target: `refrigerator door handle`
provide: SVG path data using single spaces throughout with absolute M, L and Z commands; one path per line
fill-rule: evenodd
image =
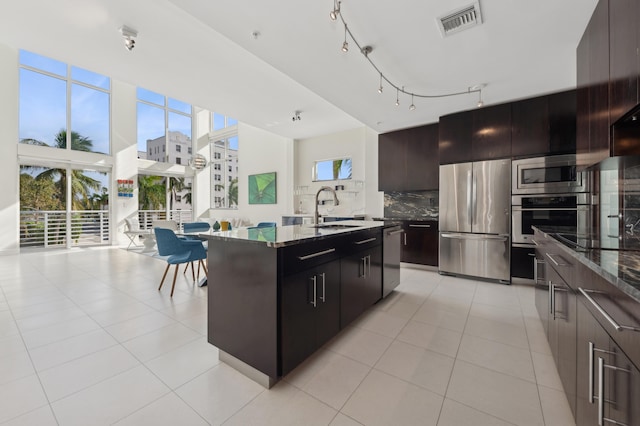
M 472 206 L 471 210 L 472 218 L 471 220 L 472 226 L 475 222 L 475 216 L 477 209 L 477 180 L 476 176 L 473 176 L 472 187 Z
M 472 193 L 472 183 L 473 175 L 472 177 L 472 172 L 471 170 L 467 172 L 467 213 L 469 220 L 469 225 L 472 225 L 472 219 L 473 209 L 472 202 L 473 204 Z
M 440 233 L 442 238 L 458 239 L 477 240 L 495 240 L 506 241 L 509 237 L 505 235 L 496 235 L 474 234 L 464 234 L 444 233 Z

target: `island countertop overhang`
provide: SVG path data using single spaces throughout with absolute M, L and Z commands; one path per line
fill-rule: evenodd
M 318 227 L 310 224 L 292 225 L 264 228 L 251 227 L 247 228 L 240 228 L 227 231 L 198 234 L 201 238 L 209 240 L 224 241 L 243 241 L 249 243 L 260 244 L 264 244 L 268 247 L 274 248 L 278 248 L 319 240 L 341 236 L 360 231 L 374 229 L 381 229 L 385 226 L 384 222 L 378 221 L 352 220 L 332 222 L 322 224 Z

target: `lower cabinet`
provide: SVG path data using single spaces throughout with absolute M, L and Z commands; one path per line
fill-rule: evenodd
M 402 226 L 405 232 L 403 236 L 403 240 L 401 256 L 401 261 L 409 263 L 420 264 L 431 266 L 438 266 L 438 247 L 439 243 L 438 238 L 438 221 L 405 221 Z
M 535 252 L 534 248 L 528 247 L 511 247 L 511 276 L 514 277 L 529 279 L 534 279 L 534 262 Z
M 340 324 L 341 328 L 345 327 L 366 310 L 378 301 L 382 296 L 382 249 L 378 239 L 378 244 L 349 256 L 341 259 L 341 301 Z
M 576 314 L 576 293 L 563 279 L 556 270 L 547 263 L 545 274 L 549 286 L 550 304 L 548 323 L 548 338 L 552 354 L 570 407 L 575 417 L 576 411 L 576 356 L 577 326 L 578 322 Z
M 578 319 L 580 324 L 578 336 L 577 359 L 577 403 L 576 424 L 583 426 L 598 425 L 640 425 L 640 372 L 608 334 L 587 308 L 583 302 L 590 303 L 582 298 L 578 306 Z
M 283 278 L 281 289 L 281 323 L 282 375 L 286 374 L 298 365 L 332 337 L 340 331 L 340 260 L 335 260 Z

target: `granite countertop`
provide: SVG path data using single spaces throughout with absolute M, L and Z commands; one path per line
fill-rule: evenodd
M 575 233 L 575 229 L 563 227 L 552 227 L 536 227 L 539 231 L 559 242 L 564 252 L 603 277 L 610 283 L 640 303 L 640 251 L 603 249 L 599 248 L 583 248 L 569 243 L 562 235 Z M 589 241 L 589 235 L 581 235 L 580 237 Z
M 433 217 L 381 217 L 377 217 L 373 218 L 374 220 L 387 221 L 411 221 L 418 222 L 422 221 L 427 222 L 435 222 L 439 221 L 437 216 Z
M 323 223 L 318 229 L 312 224 L 293 225 L 264 228 L 237 228 L 230 231 L 211 231 L 208 233 L 197 234 L 202 238 L 209 240 L 236 241 L 241 241 L 265 244 L 269 247 L 278 248 L 337 236 L 370 229 L 383 228 L 385 223 L 378 221 L 345 220 L 345 221 Z

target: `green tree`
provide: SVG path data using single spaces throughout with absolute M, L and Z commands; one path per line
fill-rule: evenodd
M 352 165 L 351 163 L 351 159 L 342 159 L 338 160 L 333 160 L 333 179 L 335 180 L 339 179 L 340 175 L 340 171 L 344 166 L 345 172 L 343 178 L 350 178 L 352 173 L 351 169 Z
M 238 205 L 238 178 L 235 178 L 230 182 L 228 192 L 229 207 Z
M 64 208 L 59 197 L 58 189 L 53 181 L 44 179 L 36 179 L 28 173 L 20 173 L 20 206 L 21 210 L 62 210 Z
M 87 208 L 91 210 L 101 210 L 108 205 L 109 201 L 109 196 L 107 188 L 103 187 L 100 193 L 95 193 L 88 199 L 89 203 Z
M 186 185 L 185 178 L 179 178 L 169 177 L 169 186 L 168 190 L 170 194 L 170 210 L 173 210 L 174 201 L 177 199 L 177 194 L 183 191 L 188 190 L 183 197 L 183 199 L 186 203 L 191 204 L 191 187 Z
M 100 182 L 86 175 L 80 170 L 72 170 L 71 175 L 72 210 L 80 210 L 87 207 L 89 198 L 93 192 L 97 191 L 102 187 Z M 61 201 L 65 198 L 67 183 L 67 178 L 66 171 L 62 169 L 46 169 L 35 177 L 38 180 L 49 180 L 54 182 L 59 190 L 59 198 Z M 87 137 L 81 135 L 73 130 L 70 135 L 71 145 L 71 150 L 91 152 L 93 147 L 93 142 Z M 58 148 L 65 149 L 67 145 L 67 130 L 61 129 L 56 135 L 54 139 L 54 146 Z M 45 143 L 34 139 L 23 139 L 20 143 L 42 146 L 49 146 Z
M 139 203 L 139 208 L 142 210 L 149 210 L 160 209 L 164 206 L 166 201 L 165 192 L 165 185 L 162 178 L 158 176 L 139 176 L 138 179 Z

